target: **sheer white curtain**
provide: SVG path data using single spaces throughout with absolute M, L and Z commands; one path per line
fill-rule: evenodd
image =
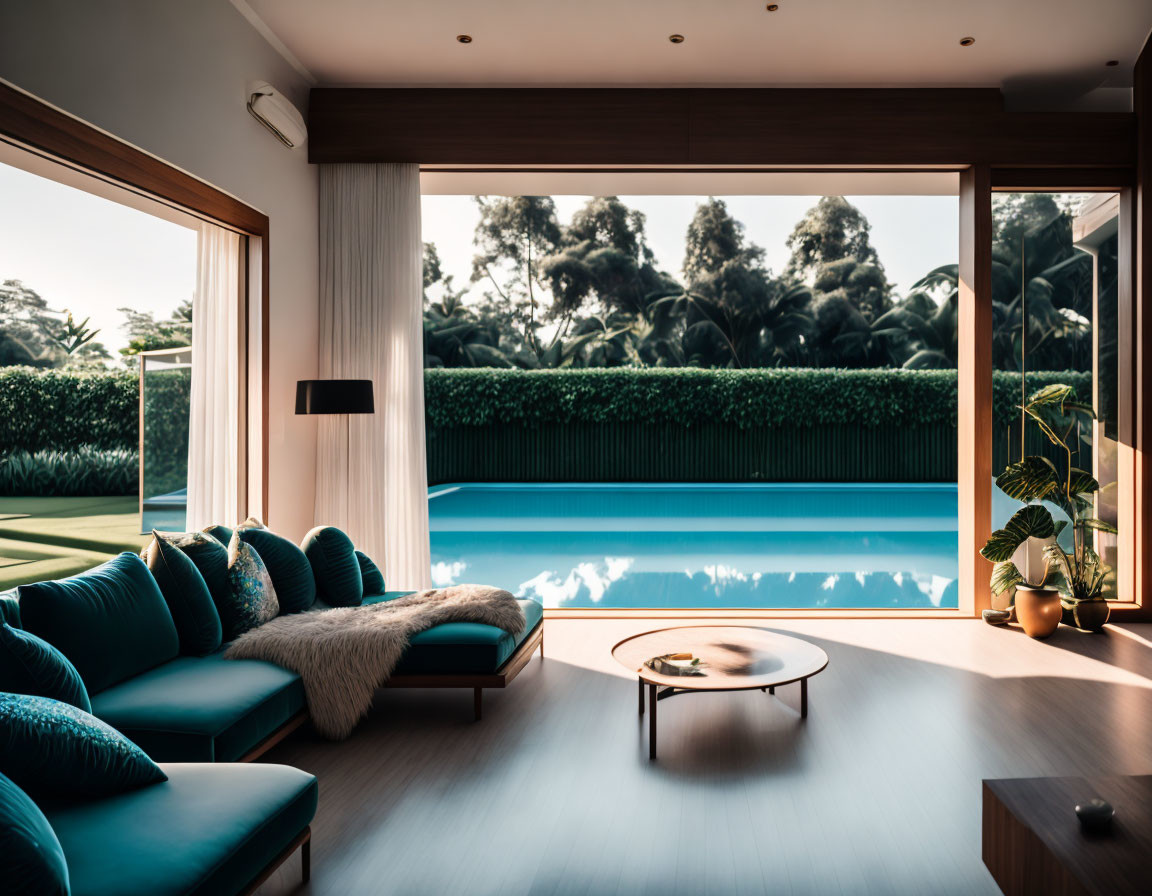
M 201 222 L 198 235 L 197 285 L 193 300 L 193 328 L 190 424 L 189 432 L 187 528 L 191 530 L 218 523 L 232 524 L 240 518 L 238 440 L 240 361 L 240 235 L 207 222 Z
M 320 166 L 320 378 L 364 378 L 374 382 L 376 414 L 319 417 L 316 493 L 316 522 L 344 528 L 357 546 L 381 565 L 389 590 L 430 588 L 430 567 L 423 395 L 422 270 L 419 170 L 416 164 L 340 164 Z

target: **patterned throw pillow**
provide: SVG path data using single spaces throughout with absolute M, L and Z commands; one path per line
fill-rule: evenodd
M 76 669 L 61 652 L 47 642 L 28 632 L 13 628 L 6 623 L 0 623 L 0 691 L 44 697 L 66 702 L 87 712 L 91 712 L 91 705 L 85 685 Z
M 226 605 L 219 608 L 225 641 L 230 641 L 247 631 L 273 619 L 279 614 L 279 604 L 274 587 L 266 566 L 255 549 L 240 538 L 239 533 L 234 533 L 228 548 L 228 563 L 227 572 L 230 589 L 230 598 Z
M 39 796 L 109 796 L 167 780 L 167 776 L 142 750 L 114 729 L 90 714 L 66 703 L 41 697 L 0 693 L 0 771 L 35 799 Z

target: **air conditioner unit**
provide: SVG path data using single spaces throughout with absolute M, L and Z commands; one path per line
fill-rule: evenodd
M 266 82 L 258 81 L 250 85 L 247 94 L 247 108 L 252 115 L 287 147 L 294 148 L 302 144 L 307 138 L 306 126 L 302 114 L 283 95 Z

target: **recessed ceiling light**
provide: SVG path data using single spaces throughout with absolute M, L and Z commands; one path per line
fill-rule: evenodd
M 460 34 L 455 37 L 457 41 L 463 44 L 470 44 L 473 40 L 472 36 L 468 34 Z
M 682 34 L 671 34 L 668 38 L 670 42 L 674 44 L 678 44 L 683 43 L 685 39 Z
M 779 4 L 771 3 L 766 6 L 767 11 L 772 12 L 779 10 Z
M 1119 60 L 1110 60 L 1106 62 L 1106 66 L 1110 67 L 1114 67 L 1119 65 Z
M 975 42 L 975 38 L 971 36 L 960 38 L 959 44 L 964 47 L 972 46 Z

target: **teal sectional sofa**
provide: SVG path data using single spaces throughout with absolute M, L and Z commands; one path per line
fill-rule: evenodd
M 265 661 L 224 659 L 224 646 L 204 655 L 183 654 L 172 613 L 147 565 L 135 554 L 125 554 L 81 576 L 0 593 L 0 622 L 33 634 L 64 655 L 87 690 L 92 715 L 118 731 L 158 763 L 168 779 L 113 796 L 65 800 L 50 798 L 36 801 L 64 852 L 71 896 L 175 896 L 248 893 L 299 848 L 304 880 L 309 880 L 311 823 L 318 804 L 316 778 L 286 766 L 249 763 L 307 719 L 305 692 L 298 674 Z M 416 635 L 386 686 L 472 688 L 476 718 L 480 718 L 483 689 L 506 687 L 543 643 L 542 609 L 538 603 L 521 600 L 527 626 L 518 636 L 486 624 L 456 623 L 441 625 Z M 380 603 L 410 592 L 363 593 L 362 603 Z

